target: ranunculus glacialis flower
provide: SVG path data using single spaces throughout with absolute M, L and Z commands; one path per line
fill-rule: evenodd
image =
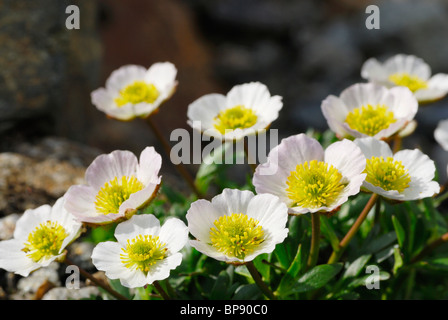
M 137 117 L 145 118 L 157 111 L 161 104 L 172 96 L 177 86 L 176 76 L 178 71 L 175 66 L 169 62 L 159 62 L 154 64 L 147 69 L 145 67 L 137 65 L 125 65 L 112 72 L 106 82 L 105 87 L 94 90 L 91 94 L 92 103 L 101 111 L 105 113 L 110 117 L 119 120 L 126 121 L 131 120 Z
M 114 235 L 118 242 L 111 241 L 101 242 L 95 247 L 92 253 L 92 262 L 98 270 L 105 271 L 105 275 L 110 279 L 119 279 L 122 285 L 130 288 L 143 287 L 156 281 L 162 280 L 168 278 L 171 271 L 181 264 L 182 258 L 182 253 L 178 252 L 184 247 L 188 240 L 188 230 L 185 224 L 180 219 L 174 218 L 167 218 L 161 227 L 159 220 L 152 214 L 143 214 L 134 216 L 130 219 L 117 225 Z
M 43 205 L 35 209 L 27 209 L 18 220 L 15 227 L 13 238 L 0 242 L 0 267 L 6 270 L 26 277 L 33 271 L 42 267 L 47 267 L 52 261 L 62 261 L 65 257 L 65 248 L 71 243 L 80 235 L 82 224 L 77 221 L 69 212 L 64 209 L 64 197 L 57 200 L 53 206 L 47 205 Z
M 214 93 L 202 96 L 190 104 L 187 111 L 188 119 L 188 124 L 194 129 L 206 135 L 214 137 L 221 140 L 230 141 L 240 140 L 246 136 L 256 134 L 260 131 L 267 129 L 273 121 L 277 119 L 283 105 L 281 96 L 271 96 L 269 90 L 265 85 L 258 82 L 252 82 L 234 86 L 226 95 Z
M 361 138 L 370 136 L 379 139 L 387 139 L 405 129 L 408 124 L 413 120 L 418 110 L 418 102 L 409 89 L 404 87 L 396 87 L 389 89 L 381 85 L 370 83 L 361 83 L 352 85 L 343 91 L 339 97 L 332 95 L 328 96 L 322 103 L 321 108 L 324 116 L 331 130 L 340 138 Z
M 433 196 L 440 191 L 440 187 L 437 181 L 433 181 L 435 174 L 435 164 L 430 158 L 418 149 L 410 150 L 407 149 L 398 151 L 394 154 L 386 142 L 377 140 L 372 138 L 356 139 L 354 142 L 362 151 L 366 158 L 366 167 L 365 171 L 367 175 L 362 188 L 386 198 L 401 201 L 415 200 Z
M 251 261 L 257 256 L 264 253 L 270 253 L 274 250 L 276 245 L 284 241 L 288 232 L 286 225 L 288 217 L 286 205 L 273 195 L 255 195 L 250 191 L 243 191 L 235 189 L 224 189 L 222 193 L 214 197 L 211 201 L 200 199 L 191 204 L 186 216 L 189 230 L 194 239 L 190 241 L 190 245 L 200 252 L 214 259 L 237 265 Z
M 360 149 L 353 142 L 346 139 L 333 143 L 324 150 L 320 143 L 316 140 L 303 134 L 298 134 L 282 140 L 280 144 L 271 150 L 265 163 L 259 165 L 254 173 L 253 184 L 258 194 L 272 194 L 277 196 L 287 205 L 289 213 L 293 215 L 304 214 L 310 212 L 332 212 L 336 210 L 352 196 L 357 194 L 366 176 L 363 172 L 365 168 L 365 158 Z M 269 171 L 274 174 L 262 174 Z
M 448 92 L 448 74 L 439 73 L 432 76 L 431 67 L 422 59 L 413 55 L 398 54 L 387 59 L 383 63 L 374 58 L 368 59 L 362 66 L 361 76 L 370 82 L 374 82 L 388 87 L 401 86 L 409 88 L 413 93 L 418 101 L 422 103 L 435 101 L 444 98 Z
M 91 224 L 105 224 L 126 219 L 133 215 L 137 210 L 145 207 L 156 195 L 159 188 L 161 179 L 158 175 L 161 165 L 162 159 L 153 147 L 147 147 L 142 151 L 139 159 L 130 151 L 117 150 L 110 153 L 98 156 L 87 169 L 85 175 L 86 184 L 70 186 L 66 194 L 66 209 L 74 215 L 79 221 Z

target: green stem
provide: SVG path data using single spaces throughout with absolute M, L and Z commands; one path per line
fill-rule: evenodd
M 157 280 L 152 283 L 153 285 L 164 300 L 171 300 L 170 296 L 169 296 Z
M 358 230 L 372 208 L 375 204 L 379 197 L 376 193 L 373 193 L 366 205 L 360 214 L 355 222 L 345 236 L 340 242 L 339 245 L 338 250 L 333 251 L 333 252 L 329 259 L 327 263 L 329 264 L 336 263 L 340 258 L 342 254 Z
M 274 294 L 269 288 L 263 281 L 258 271 L 252 261 L 250 261 L 245 264 L 247 268 L 255 282 L 263 293 L 270 299 L 272 300 L 276 300 L 277 299 Z
M 125 297 L 111 288 L 111 287 L 102 281 L 96 278 L 86 271 L 74 263 L 69 258 L 65 257 L 64 263 L 68 265 L 73 265 L 77 267 L 82 276 L 94 283 L 98 286 L 102 288 L 114 297 L 119 300 L 127 300 L 129 299 Z
M 309 269 L 315 266 L 317 262 L 318 258 L 319 251 L 320 235 L 321 231 L 320 224 L 320 214 L 318 213 L 312 213 L 311 216 L 312 235 L 311 242 L 310 252 L 307 263 L 307 268 Z
M 430 243 L 424 248 L 420 252 L 420 253 L 413 258 L 411 259 L 410 263 L 412 264 L 417 262 L 421 260 L 436 248 L 445 243 L 448 242 L 448 233 L 445 233 L 439 238 Z
M 193 178 L 185 167 L 182 162 L 174 166 L 182 176 L 185 180 L 191 189 L 196 195 L 198 198 L 202 198 L 203 195 L 198 190 Z M 151 119 L 151 117 L 146 118 L 146 122 L 152 130 L 164 149 L 169 158 L 171 154 L 171 147 L 167 140 L 166 140 L 161 132 Z

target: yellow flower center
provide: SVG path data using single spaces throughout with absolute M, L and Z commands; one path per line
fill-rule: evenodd
M 235 257 L 239 259 L 244 259 L 246 255 L 251 254 L 264 240 L 264 232 L 258 221 L 256 219 L 250 218 L 246 215 L 241 213 L 237 214 L 233 213 L 234 214 L 222 216 L 214 222 L 215 227 L 210 228 L 210 233 L 211 245 L 220 252 L 230 257 Z
M 144 185 L 133 176 L 128 177 L 124 175 L 120 180 L 116 177 L 112 180 L 106 183 L 99 191 L 96 197 L 95 201 L 95 205 L 96 211 L 103 214 L 118 213 L 120 207 L 122 203 L 128 199 L 130 195 L 143 189 Z
M 328 207 L 334 203 L 339 197 L 347 184 L 342 182 L 343 178 L 342 174 L 335 168 L 333 166 L 321 161 L 313 160 L 312 161 L 297 165 L 295 171 L 291 171 L 290 175 L 287 179 L 286 183 L 288 187 L 286 190 L 288 196 L 293 202 L 295 206 L 299 206 L 305 208 L 315 209 L 324 206 Z
M 121 107 L 127 103 L 136 104 L 144 102 L 147 103 L 153 103 L 157 99 L 159 95 L 159 91 L 157 89 L 153 84 L 149 84 L 143 81 L 137 81 L 125 87 L 124 89 L 120 90 L 120 96 L 114 100 L 118 107 Z
M 427 88 L 428 86 L 427 82 L 421 79 L 417 76 L 413 76 L 407 73 L 396 73 L 389 76 L 389 80 L 399 86 L 403 86 L 407 87 L 413 92 L 417 91 L 418 90 Z
M 122 248 L 123 253 L 120 254 L 120 258 L 125 267 L 133 270 L 136 269 L 140 270 L 145 273 L 149 271 L 151 266 L 155 264 L 156 262 L 165 258 L 167 250 L 165 243 L 161 242 L 158 236 L 148 235 L 140 235 L 131 240 L 127 240 L 126 248 Z
M 252 127 L 257 121 L 257 116 L 252 109 L 247 108 L 241 105 L 239 105 L 232 108 L 221 111 L 214 119 L 215 121 L 214 126 L 221 134 L 225 134 L 225 130 L 234 130 L 239 128 L 243 129 Z
M 387 107 L 383 105 L 375 105 L 377 106 L 368 105 L 366 106 L 362 106 L 354 109 L 348 113 L 345 121 L 349 126 L 352 129 L 369 136 L 373 136 L 382 130 L 388 128 L 391 124 L 396 122 L 393 111 L 389 111 Z
M 388 157 L 385 159 L 382 157 L 372 157 L 371 159 L 367 159 L 365 173 L 367 174 L 366 181 L 370 183 L 375 186 L 380 187 L 386 191 L 395 190 L 401 193 L 408 187 L 411 180 L 407 170 L 400 161 L 396 161 L 393 157 Z
M 26 255 L 35 262 L 38 262 L 42 259 L 44 259 L 59 255 L 62 244 L 64 240 L 68 235 L 65 229 L 57 222 L 48 220 L 44 223 L 42 223 L 33 230 L 29 235 L 27 240 L 24 244 L 24 248 L 21 250 L 28 254 Z

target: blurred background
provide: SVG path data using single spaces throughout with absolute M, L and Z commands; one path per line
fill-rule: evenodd
M 189 129 L 186 113 L 188 104 L 203 95 L 214 92 L 225 94 L 234 85 L 250 81 L 260 81 L 267 85 L 272 94 L 283 96 L 284 108 L 271 127 L 279 129 L 280 138 L 303 132 L 310 128 L 323 131 L 328 128 L 320 108 L 321 101 L 331 94 L 337 95 L 351 84 L 365 81 L 360 78 L 361 66 L 366 59 L 373 57 L 383 60 L 397 53 L 413 54 L 425 60 L 435 73 L 448 73 L 448 0 L 397 0 L 377 1 L 351 0 L 122 0 L 0 0 L 0 170 L 0 213 L 7 214 L 52 201 L 59 196 L 72 184 L 81 181 L 86 168 L 97 154 L 125 148 L 138 154 L 147 145 L 161 146 L 143 121 L 121 122 L 109 119 L 91 104 L 90 93 L 103 85 L 112 71 L 126 64 L 138 64 L 147 67 L 158 61 L 169 61 L 177 65 L 179 86 L 175 94 L 153 118 L 168 139 L 172 129 L 181 128 Z M 448 156 L 434 141 L 433 132 L 439 120 L 448 118 L 448 99 L 421 108 L 417 116 L 418 126 L 414 135 L 405 141 L 405 147 L 420 147 L 437 161 L 442 179 L 446 179 Z M 376 4 L 380 10 L 380 30 L 368 30 L 365 26 L 367 5 Z M 80 30 L 68 30 L 64 24 L 69 15 L 64 11 L 72 3 L 80 8 Z

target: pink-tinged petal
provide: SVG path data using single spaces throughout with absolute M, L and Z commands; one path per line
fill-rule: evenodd
M 140 156 L 139 163 L 136 170 L 136 177 L 141 183 L 145 184 L 154 183 L 158 183 L 160 179 L 158 175 L 162 165 L 162 158 L 159 153 L 157 153 L 153 147 L 146 147 L 142 152 Z
M 99 155 L 86 170 L 86 180 L 89 185 L 98 190 L 103 187 L 105 183 L 111 181 L 116 177 L 119 179 L 124 176 L 128 177 L 136 174 L 138 163 L 137 157 L 132 152 L 128 151 L 117 150 L 107 154 Z
M 146 206 L 151 201 L 155 198 L 159 189 L 160 183 L 160 179 L 154 183 L 150 183 L 141 190 L 131 194 L 128 199 L 121 204 L 119 210 L 119 214 L 123 216 L 127 216 L 132 213 L 130 211 L 138 210 Z
M 64 206 L 67 211 L 76 217 L 80 221 L 85 221 L 84 218 L 94 217 L 98 215 L 95 208 L 95 203 L 97 191 L 90 186 L 86 185 L 75 185 L 70 187 L 65 195 L 65 202 Z

